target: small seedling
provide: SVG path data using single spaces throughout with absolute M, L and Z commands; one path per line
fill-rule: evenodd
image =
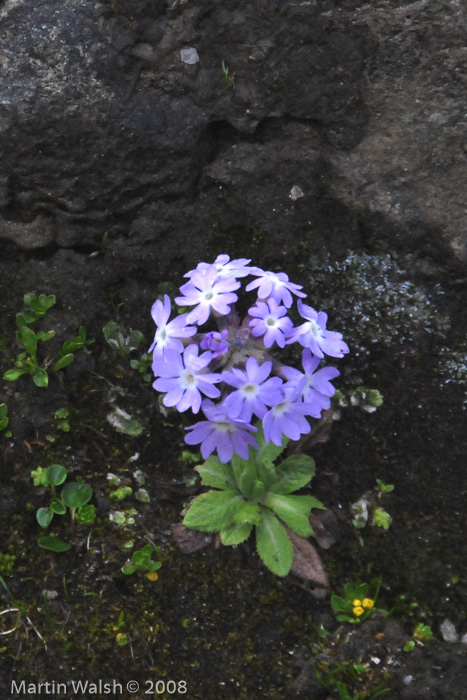
M 55 411 L 54 416 L 57 420 L 57 429 L 63 432 L 70 432 L 69 414 L 69 410 L 66 408 L 62 408 Z
M 229 87 L 233 87 L 234 83 L 234 78 L 230 75 L 229 70 L 229 69 L 226 65 L 224 59 L 222 59 L 221 63 L 224 80 L 227 86 Z
M 55 331 L 51 330 L 47 331 L 41 330 L 35 331 L 29 326 L 44 317 L 48 309 L 54 305 L 56 300 L 55 296 L 41 294 L 38 298 L 33 292 L 23 296 L 26 309 L 16 315 L 16 341 L 22 349 L 13 360 L 14 366 L 3 374 L 3 378 L 8 381 L 17 381 L 22 375 L 30 374 L 36 386 L 44 388 L 48 386 L 50 372 L 54 373 L 68 366 L 74 359 L 74 352 L 84 348 L 95 341 L 86 339 L 86 332 L 84 326 L 80 326 L 78 335 L 72 340 L 64 342 L 59 353 L 59 358 L 54 362 L 50 355 L 42 359 L 38 355 L 41 344 L 48 342 L 55 336 Z
M 377 527 L 381 527 L 385 530 L 388 530 L 392 521 L 392 517 L 382 508 L 377 507 L 374 511 L 373 518 L 373 522 Z
M 161 562 L 156 561 L 152 561 L 152 556 L 154 552 L 157 552 L 157 548 L 152 544 L 147 544 L 140 549 L 134 552 L 131 558 L 131 562 L 126 564 L 122 568 L 122 572 L 127 575 L 132 575 L 137 571 L 141 571 L 145 573 L 147 578 L 153 581 L 157 580 L 158 576 L 157 572 L 162 566 Z
M 5 403 L 0 403 L 0 434 L 2 431 L 5 438 L 9 438 L 12 436 L 12 432 L 8 428 L 9 423 L 8 408 Z
M 376 479 L 376 481 L 380 494 L 389 493 L 393 491 L 394 489 L 394 485 L 390 484 L 386 484 L 380 479 Z
M 431 627 L 420 622 L 416 627 L 414 631 L 413 636 L 417 641 L 422 642 L 430 641 L 433 637 L 433 633 Z
M 35 486 L 41 486 L 50 487 L 52 497 L 48 507 L 38 508 L 36 518 L 40 526 L 45 529 L 50 525 L 55 515 L 65 515 L 68 509 L 70 513 L 71 523 L 71 540 L 74 542 L 76 523 L 89 525 L 94 522 L 96 514 L 95 507 L 88 504 L 93 494 L 91 486 L 85 483 L 70 482 L 65 485 L 61 492 L 60 497 L 56 496 L 56 487 L 64 483 L 67 477 L 67 469 L 61 465 L 55 464 L 50 466 L 45 470 L 40 467 L 31 473 Z M 72 545 L 54 536 L 46 536 L 38 538 L 39 546 L 56 552 L 68 550 Z

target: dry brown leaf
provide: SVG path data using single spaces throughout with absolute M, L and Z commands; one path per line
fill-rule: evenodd
M 329 582 L 320 558 L 317 552 L 311 543 L 306 539 L 296 534 L 287 528 L 288 534 L 292 542 L 294 558 L 291 571 L 300 578 L 322 588 L 329 588 Z
M 176 523 L 171 526 L 172 533 L 181 552 L 185 554 L 190 554 L 206 547 L 211 543 L 213 535 L 193 530 L 187 528 L 181 523 Z

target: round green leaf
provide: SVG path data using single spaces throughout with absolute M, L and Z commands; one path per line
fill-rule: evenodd
M 38 367 L 34 367 L 36 368 L 31 368 L 32 377 L 35 384 L 39 387 L 48 387 L 48 377 L 47 373 L 45 369 Z
M 67 476 L 67 471 L 65 467 L 59 464 L 51 464 L 46 470 L 46 476 L 48 484 L 56 486 L 60 485 L 66 480 Z
M 64 503 L 59 499 L 57 498 L 53 498 L 50 504 L 50 508 L 52 512 L 57 514 L 62 515 L 66 513 L 66 507 Z
M 66 506 L 73 510 L 74 510 L 88 503 L 92 497 L 92 489 L 90 485 L 85 483 L 70 482 L 64 486 L 61 493 L 61 497 Z
M 48 508 L 39 508 L 36 514 L 36 518 L 39 524 L 43 528 L 47 528 L 50 524 L 52 520 L 54 515 L 53 511 Z

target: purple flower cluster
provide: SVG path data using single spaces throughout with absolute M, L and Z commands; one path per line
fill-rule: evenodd
M 330 399 L 335 390 L 330 381 L 340 375 L 336 367 L 317 368 L 325 354 L 334 358 L 343 357 L 349 350 L 340 333 L 326 330 L 327 315 L 305 304 L 301 286 L 290 282 L 286 273 L 267 271 L 249 265 L 250 259 L 230 260 L 229 255 L 219 255 L 213 264 L 203 262 L 185 275 L 189 280 L 179 288 L 182 295 L 174 299 L 180 307 L 195 307 L 169 321 L 172 303 L 167 295 L 152 306 L 152 316 L 157 328 L 151 350 L 153 357 L 154 389 L 165 393 L 162 401 L 165 406 L 175 406 L 180 413 L 190 409 L 196 414 L 201 410 L 206 418 L 187 428 L 186 442 L 191 445 L 200 444 L 204 459 L 216 451 L 221 462 L 226 463 L 236 454 L 247 460 L 249 446 L 258 447 L 253 435 L 259 429 L 251 423 L 255 419 L 261 421 L 266 441 L 281 446 L 284 435 L 294 441 L 312 430 L 308 417 L 319 418 L 322 411 L 330 407 Z M 302 371 L 282 364 L 268 352 L 274 346 L 281 348 L 293 343 L 302 345 Z M 256 277 L 244 288 L 248 292 L 257 289 L 257 300 L 248 310 L 247 315 L 241 323 L 233 305 L 238 299 L 236 292 L 241 286 L 239 279 L 248 276 Z M 298 298 L 297 308 L 303 322 L 295 327 L 289 315 L 294 296 Z M 205 324 L 211 318 L 217 322 L 218 330 L 200 331 L 197 327 Z M 210 399 L 220 399 L 216 404 Z

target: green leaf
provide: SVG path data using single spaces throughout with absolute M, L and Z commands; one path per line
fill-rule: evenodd
M 369 585 L 365 583 L 350 582 L 345 586 L 344 593 L 346 600 L 363 599 L 369 596 Z
M 331 605 L 332 609 L 336 612 L 341 612 L 351 614 L 353 609 L 353 601 L 345 599 L 333 594 L 331 597 Z
M 15 381 L 21 376 L 27 373 L 28 373 L 28 369 L 21 369 L 15 368 L 6 371 L 3 376 L 3 379 L 7 381 Z
M 291 541 L 284 528 L 274 514 L 265 510 L 263 513 L 263 518 L 260 524 L 256 526 L 256 543 L 258 553 L 264 564 L 274 573 L 279 576 L 286 576 L 289 572 L 292 566 L 293 560 L 293 549 Z
M 48 375 L 46 371 L 42 368 L 36 366 L 30 370 L 32 374 L 33 382 L 39 387 L 43 388 L 48 386 Z
M 21 341 L 25 348 L 28 354 L 33 357 L 36 355 L 37 347 L 37 337 L 35 333 L 28 326 L 24 326 L 21 330 L 20 337 L 21 337 Z
M 235 515 L 241 508 L 244 501 L 237 490 L 227 490 L 225 491 L 210 491 L 197 497 L 191 505 L 184 518 L 183 522 L 186 527 L 203 531 L 210 532 L 221 531 L 233 523 Z
M 313 478 L 315 471 L 315 463 L 313 459 L 306 455 L 292 455 L 284 460 L 276 469 L 277 479 L 274 484 L 270 486 L 270 490 L 275 493 L 288 494 L 301 488 L 307 484 Z
M 201 483 L 206 486 L 223 490 L 233 490 L 237 488 L 237 485 L 233 474 L 232 467 L 228 464 L 222 464 L 216 456 L 211 456 L 201 465 L 194 468 L 201 475 Z
M 67 477 L 67 471 L 65 467 L 59 464 L 51 464 L 45 471 L 45 475 L 47 480 L 47 484 L 57 486 L 63 484 Z
M 269 493 L 263 501 L 263 503 L 274 511 L 294 532 L 303 537 L 308 537 L 313 534 L 313 530 L 308 520 L 314 499 L 310 496 L 293 496 L 281 495 Z
M 277 473 L 276 468 L 272 461 L 266 460 L 268 459 L 264 459 L 256 463 L 257 473 L 259 478 L 265 486 L 265 490 L 269 490 L 272 485 L 276 482 L 277 478 Z
M 260 423 L 258 427 L 258 431 L 255 435 L 255 439 L 258 445 L 258 449 L 255 452 L 255 458 L 258 464 L 264 461 L 274 462 L 279 455 L 284 451 L 290 439 L 283 437 L 282 444 L 280 447 L 271 442 L 267 443 L 264 437 L 264 432 Z
M 90 485 L 85 483 L 70 482 L 64 486 L 61 493 L 61 497 L 66 506 L 73 510 L 74 510 L 88 503 L 92 497 L 92 489 Z
M 42 528 L 47 528 L 50 524 L 53 518 L 54 514 L 49 508 L 39 508 L 36 513 L 36 517 L 37 521 Z
M 34 322 L 37 318 L 35 314 L 29 314 L 25 312 L 19 312 L 16 316 L 16 325 L 19 331 L 30 323 Z
M 71 545 L 65 542 L 59 538 L 52 536 L 46 536 L 38 538 L 37 543 L 43 548 L 51 551 L 58 552 L 62 552 L 71 549 Z
M 152 560 L 149 564 L 148 569 L 150 572 L 158 571 L 161 568 L 162 564 L 161 562 L 152 562 Z
M 71 353 L 69 354 L 63 355 L 58 361 L 51 366 L 50 371 L 55 372 L 61 369 L 62 369 L 72 363 L 74 359 L 74 355 Z
M 243 524 L 235 523 L 220 532 L 221 541 L 223 545 L 227 546 L 232 545 L 237 545 L 248 539 L 252 530 L 253 526 L 252 524 Z
M 62 515 L 66 513 L 66 507 L 65 505 L 60 499 L 56 498 L 52 498 L 50 505 L 50 508 L 52 512 L 57 514 Z
M 259 506 L 257 503 L 247 502 L 249 501 L 243 503 L 241 507 L 235 515 L 234 518 L 234 522 L 240 524 L 244 524 L 257 525 L 262 519 L 262 514 Z
M 125 564 L 122 568 L 122 572 L 127 575 L 131 575 L 135 573 L 136 569 L 136 567 L 132 564 Z
M 240 491 L 246 498 L 250 498 L 256 477 L 256 471 L 254 459 L 254 455 L 250 451 L 250 456 L 248 461 L 244 460 L 234 453 L 232 460 L 231 459 L 233 472 L 237 486 Z
M 55 335 L 55 331 L 51 330 L 47 332 L 45 331 L 38 331 L 37 335 L 37 339 L 43 341 L 41 342 L 46 342 L 52 339 Z

